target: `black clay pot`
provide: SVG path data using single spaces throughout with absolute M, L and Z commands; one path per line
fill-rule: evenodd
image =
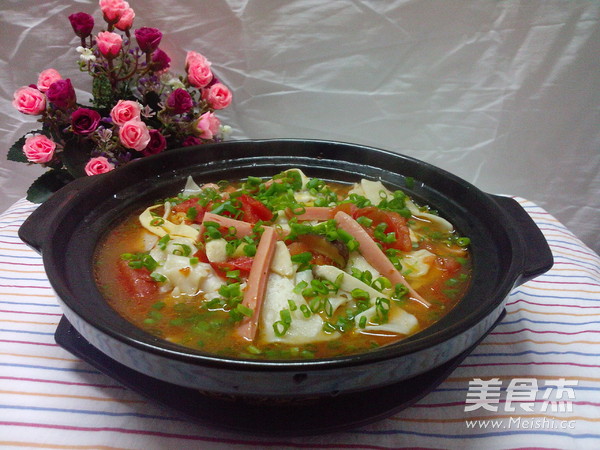
M 104 175 L 78 179 L 58 192 L 31 215 L 19 230 L 21 239 L 43 255 L 45 270 L 67 318 L 79 333 L 96 348 L 114 360 L 136 371 L 166 382 L 215 394 L 257 396 L 310 397 L 371 389 L 411 378 L 440 366 L 466 350 L 488 332 L 503 311 L 505 301 L 512 288 L 548 270 L 554 261 L 542 233 L 522 208 L 513 199 L 486 194 L 458 177 L 423 162 L 383 150 L 335 142 L 295 140 L 233 141 L 232 142 L 180 149 L 132 162 L 121 169 Z M 253 176 L 270 176 L 292 167 L 300 168 L 309 176 L 333 181 L 354 182 L 361 178 L 380 179 L 392 189 L 402 189 L 417 200 L 428 204 L 455 225 L 463 235 L 470 237 L 474 268 L 472 282 L 467 294 L 448 315 L 428 329 L 402 341 L 367 353 L 328 359 L 297 361 L 264 361 L 224 358 L 188 349 L 157 338 L 133 326 L 109 307 L 97 288 L 92 274 L 93 254 L 99 239 L 128 213 L 156 199 L 173 195 L 182 189 L 189 174 L 199 183 Z

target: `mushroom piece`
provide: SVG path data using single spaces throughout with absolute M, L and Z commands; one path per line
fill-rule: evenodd
M 347 264 L 349 253 L 347 246 L 342 242 L 338 240 L 330 241 L 320 235 L 310 233 L 298 236 L 298 241 L 304 244 L 309 248 L 311 252 L 320 254 L 330 259 L 334 265 L 340 268 L 344 268 Z

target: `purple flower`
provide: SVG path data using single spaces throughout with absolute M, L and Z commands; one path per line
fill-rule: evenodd
M 92 16 L 86 13 L 82 12 L 71 14 L 68 18 L 74 31 L 76 35 L 83 39 L 91 35 L 94 25 L 94 20 Z
M 170 67 L 171 58 L 163 51 L 160 49 L 156 49 L 152 54 L 152 69 L 156 72 L 160 72 L 166 70 Z
M 61 109 L 67 109 L 75 105 L 76 99 L 75 92 L 70 80 L 71 79 L 61 79 L 63 80 L 58 80 L 51 84 L 46 93 L 47 99 L 57 107 Z
M 173 114 L 181 114 L 186 112 L 190 110 L 193 106 L 193 101 L 191 96 L 188 91 L 182 88 L 178 88 L 171 93 L 167 99 L 166 103 L 168 108 L 173 110 Z
M 155 28 L 147 27 L 142 27 L 135 30 L 135 36 L 137 40 L 139 46 L 142 51 L 146 53 L 151 53 L 155 51 L 158 47 L 162 38 L 162 34 L 161 31 Z
M 160 153 L 165 149 L 167 145 L 165 137 L 157 130 L 151 128 L 150 133 L 150 140 L 148 144 L 142 152 L 143 156 L 148 156 Z
M 80 135 L 88 135 L 95 131 L 98 126 L 101 119 L 100 114 L 96 111 L 91 109 L 85 108 L 79 108 L 72 113 L 71 117 L 71 121 L 73 132 Z
M 201 139 L 194 136 L 189 136 L 183 141 L 182 145 L 183 147 L 200 145 L 203 143 Z

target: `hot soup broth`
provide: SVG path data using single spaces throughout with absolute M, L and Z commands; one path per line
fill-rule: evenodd
M 471 267 L 468 237 L 461 237 L 450 223 L 425 206 L 416 204 L 401 191 L 390 192 L 381 182 L 362 180 L 353 185 L 326 183 L 292 168 L 269 179 L 249 178 L 245 181 L 198 186 L 190 177 L 183 192 L 174 198 L 163 200 L 129 217 L 108 234 L 97 248 L 95 273 L 98 285 L 110 305 L 133 324 L 160 338 L 208 353 L 247 358 L 282 359 L 320 358 L 362 352 L 394 342 L 425 329 L 449 312 L 464 294 L 469 283 Z

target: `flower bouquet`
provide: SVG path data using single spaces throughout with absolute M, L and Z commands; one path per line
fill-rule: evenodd
M 27 199 L 34 202 L 43 202 L 56 190 L 76 177 L 96 175 L 110 171 L 135 159 L 153 155 L 172 148 L 218 142 L 226 138 L 231 129 L 221 124 L 214 111 L 228 107 L 233 97 L 230 90 L 213 75 L 210 62 L 200 53 L 189 51 L 185 63 L 185 75 L 176 76 L 169 72 L 171 58 L 159 48 L 162 32 L 156 28 L 142 27 L 131 32 L 135 13 L 124 0 L 100 0 L 100 6 L 106 26 L 104 30 L 93 35 L 94 18 L 83 11 L 68 17 L 75 34 L 81 39 L 78 48 L 80 70 L 92 76 L 91 105 L 85 106 L 79 103 L 70 79 L 63 79 L 57 70 L 50 68 L 40 73 L 36 84 L 20 87 L 14 94 L 13 106 L 22 113 L 39 117 L 41 128 L 25 135 L 9 149 L 8 160 L 39 164 L 49 168 L 28 190 Z

